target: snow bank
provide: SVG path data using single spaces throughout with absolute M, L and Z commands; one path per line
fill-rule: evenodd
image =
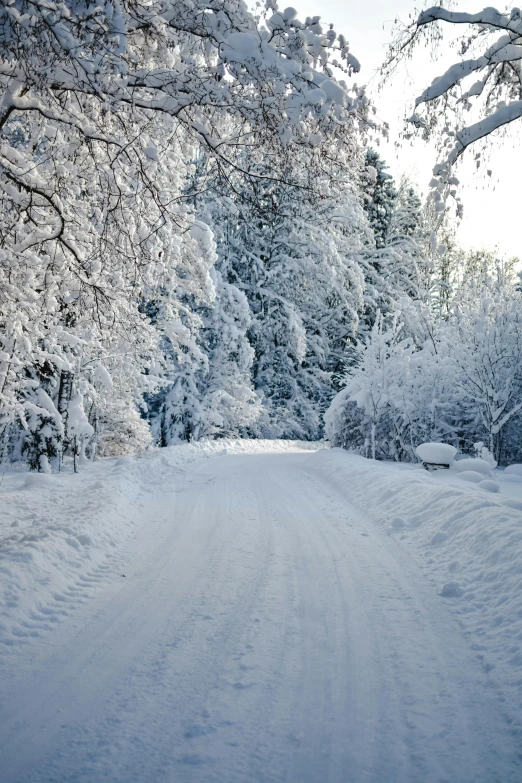
M 288 441 L 241 441 L 223 440 L 176 446 L 152 451 L 140 458 L 105 459 L 85 466 L 80 474 L 65 473 L 54 475 L 11 471 L 0 477 L 0 651 L 15 650 L 26 639 L 38 636 L 51 629 L 80 603 L 89 598 L 106 579 L 121 578 L 124 560 L 122 547 L 146 513 L 150 516 L 155 494 L 172 484 L 173 470 L 196 460 L 215 456 L 276 451 L 296 451 L 317 448 L 317 444 Z
M 520 464 L 512 464 L 505 469 L 504 473 L 510 475 L 514 475 L 522 477 L 522 465 Z
M 458 473 L 459 479 L 467 481 L 474 483 L 480 483 L 484 481 L 484 474 L 473 470 L 464 470 Z
M 496 481 L 484 481 L 485 475 L 476 471 L 482 484 L 460 481 L 468 476 L 447 471 L 425 472 L 422 467 L 373 462 L 339 449 L 316 453 L 307 460 L 307 465 L 335 484 L 349 502 L 358 505 L 389 533 L 397 543 L 427 571 L 436 591 L 458 615 L 483 665 L 506 689 L 507 695 L 519 704 L 522 697 L 522 485 L 504 484 L 501 471 L 494 471 Z
M 487 476 L 490 476 L 492 471 L 492 466 L 484 460 L 480 458 L 467 458 L 456 461 L 452 466 L 452 471 L 463 472 L 471 471 L 480 473 Z

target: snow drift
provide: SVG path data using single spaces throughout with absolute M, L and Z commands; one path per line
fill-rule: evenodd
M 431 475 L 418 466 L 375 462 L 339 449 L 316 453 L 307 460 L 309 469 L 320 473 L 346 495 L 347 500 L 358 505 L 424 568 L 435 589 L 457 614 L 483 665 L 509 692 L 513 704 L 519 703 L 522 696 L 522 486 L 505 482 L 502 472 L 497 470 L 496 481 L 482 481 L 486 475 L 476 472 L 482 484 L 470 483 L 469 474 L 443 470 Z

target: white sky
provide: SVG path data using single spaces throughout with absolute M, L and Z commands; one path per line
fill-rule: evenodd
M 430 53 L 419 49 L 414 59 L 400 69 L 391 82 L 382 91 L 378 92 L 379 78 L 375 73 L 385 58 L 387 43 L 391 40 L 393 22 L 396 17 L 406 24 L 415 5 L 423 7 L 422 1 L 407 0 L 297 0 L 294 4 L 301 18 L 320 14 L 324 23 L 333 22 L 337 32 L 342 32 L 350 43 L 351 50 L 361 63 L 362 70 L 357 79 L 358 83 L 365 84 L 377 107 L 379 117 L 390 124 L 390 143 L 381 142 L 380 151 L 395 176 L 407 174 L 422 192 L 426 193 L 432 170 L 437 158 L 436 148 L 419 140 L 397 147 L 405 113 L 413 114 L 413 101 L 433 79 L 443 73 L 457 53 L 443 52 L 444 62 L 432 61 Z M 515 124 L 505 141 L 491 140 L 489 166 L 493 171 L 493 177 L 489 178 L 476 171 L 473 161 L 473 151 L 468 150 L 457 173 L 462 184 L 461 192 L 465 213 L 458 230 L 460 242 L 467 247 L 487 247 L 502 254 L 522 256 L 522 244 L 519 240 L 520 208 L 519 194 L 522 181 L 522 157 L 519 153 L 521 127 Z M 456 9 L 475 12 L 488 4 L 481 0 L 458 0 L 454 4 Z M 499 8 L 504 8 L 507 3 L 498 3 Z M 448 35 L 453 30 L 446 25 Z M 459 28 L 457 32 L 464 32 L 466 28 Z

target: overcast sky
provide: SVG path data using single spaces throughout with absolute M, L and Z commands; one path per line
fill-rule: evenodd
M 337 31 L 345 34 L 353 53 L 361 61 L 362 69 L 358 82 L 367 84 L 378 110 L 378 116 L 391 125 L 391 142 L 381 144 L 381 152 L 395 175 L 407 174 L 425 194 L 437 156 L 435 148 L 420 141 L 397 146 L 405 112 L 412 113 L 414 98 L 437 76 L 444 72 L 454 53 L 442 52 L 443 62 L 433 62 L 428 52 L 419 50 L 414 60 L 402 68 L 384 90 L 378 91 L 379 78 L 376 73 L 385 57 L 387 43 L 391 40 L 394 18 L 407 23 L 414 7 L 423 4 L 401 0 L 297 0 L 294 4 L 301 17 L 320 14 L 324 22 L 333 22 Z M 505 142 L 492 141 L 489 166 L 493 171 L 492 179 L 477 173 L 472 161 L 473 153 L 468 151 L 457 173 L 463 185 L 462 191 L 465 213 L 459 229 L 459 237 L 462 244 L 468 247 L 486 247 L 497 250 L 501 254 L 522 256 L 522 246 L 518 239 L 521 209 L 519 192 L 522 181 L 522 163 L 520 149 L 522 126 L 515 124 Z M 457 9 L 475 12 L 487 4 L 482 0 L 460 0 L 454 4 Z

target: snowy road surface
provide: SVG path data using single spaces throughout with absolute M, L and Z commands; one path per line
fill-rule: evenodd
M 95 595 L 66 616 L 53 631 L 35 640 L 2 664 L 0 707 L 0 783 L 204 783 L 521 783 L 520 747 L 504 715 L 501 701 L 448 609 L 396 544 L 311 467 L 305 452 L 217 457 L 197 462 L 176 473 L 164 492 L 144 497 L 143 523 L 127 545 L 120 561 L 89 576 Z M 67 601 L 74 602 L 81 585 L 60 598 L 67 613 Z

